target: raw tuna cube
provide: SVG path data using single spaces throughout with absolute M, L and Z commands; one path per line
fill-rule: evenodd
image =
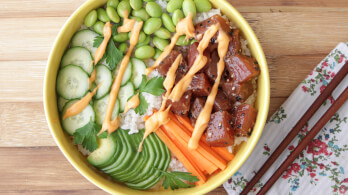
M 197 97 L 194 101 L 191 106 L 191 116 L 196 119 L 197 119 L 201 111 L 204 107 L 205 102 L 205 98 L 201 97 Z
M 209 81 L 207 77 L 204 73 L 199 73 L 195 75 L 194 75 L 192 80 L 188 89 L 192 91 L 195 96 L 208 96 L 210 93 L 212 86 Z
M 253 58 L 244 55 L 238 54 L 237 55 L 229 56 L 225 58 L 226 67 L 230 74 L 237 82 L 242 83 L 251 80 L 252 78 L 257 76 L 260 72 L 257 61 Z
M 255 123 L 257 114 L 257 110 L 252 106 L 248 104 L 242 104 L 238 106 L 237 106 L 232 113 L 233 119 L 233 129 L 235 134 L 239 136 L 249 136 Z
M 179 101 L 172 103 L 172 101 L 168 99 L 166 106 L 167 108 L 169 105 L 173 105 L 172 106 L 170 110 L 174 113 L 178 115 L 187 115 L 190 109 L 190 105 L 191 101 L 192 93 L 191 91 L 186 91 L 183 95 L 179 100 Z
M 224 111 L 220 111 L 212 114 L 207 129 L 205 133 L 206 137 L 206 142 L 212 147 L 224 147 L 229 146 L 234 144 L 234 135 L 232 127 L 231 128 L 232 117 L 228 112 Z
M 235 82 L 231 79 L 226 79 L 228 80 L 222 81 L 222 87 L 223 91 L 230 100 L 231 98 L 234 102 L 238 101 L 239 102 L 243 102 L 252 94 L 254 90 L 253 89 L 252 81 L 248 81 L 243 83 L 239 83 Z
M 227 98 L 225 94 L 220 90 L 219 89 L 215 99 L 213 107 L 213 111 L 215 112 L 220 111 L 228 111 L 232 110 L 233 106 L 233 102 Z

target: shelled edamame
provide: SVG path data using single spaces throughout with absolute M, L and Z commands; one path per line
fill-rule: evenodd
M 212 6 L 209 0 L 168 0 L 167 6 L 164 8 L 168 11 L 163 10 L 160 5 L 155 2 L 155 0 L 108 0 L 106 6 L 98 8 L 89 12 L 84 19 L 84 24 L 89 28 L 101 35 L 103 35 L 103 29 L 106 22 L 119 23 L 124 16 L 124 11 L 127 10 L 129 14 L 129 18 L 139 21 L 143 21 L 143 28 L 139 35 L 138 41 L 136 45 L 135 54 L 136 58 L 144 59 L 153 58 L 157 59 L 158 57 L 169 43 L 172 35 L 176 30 L 177 23 L 191 12 L 195 16 L 197 12 L 207 12 L 211 10 Z M 115 33 L 112 38 L 115 42 L 117 47 L 122 53 L 126 52 L 131 33 Z M 180 36 L 176 44 L 176 45 L 185 46 L 196 42 L 196 39 L 185 40 L 185 36 Z

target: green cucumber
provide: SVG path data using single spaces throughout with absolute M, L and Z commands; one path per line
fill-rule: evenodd
M 99 34 L 93 31 L 88 29 L 84 29 L 77 32 L 76 32 L 71 41 L 71 46 L 74 47 L 78 46 L 83 47 L 90 51 L 93 57 L 94 56 L 97 49 L 96 47 L 93 47 L 93 44 L 96 37 L 100 36 Z
M 139 87 L 142 81 L 142 75 L 145 75 L 146 67 L 145 63 L 141 60 L 136 58 L 132 58 L 131 61 L 133 65 L 133 72 L 132 81 L 136 89 Z
M 87 157 L 87 161 L 94 166 L 96 166 L 97 167 L 106 163 L 112 159 L 114 154 L 116 150 L 116 145 L 115 141 L 112 136 L 109 135 L 107 138 L 102 139 L 98 139 L 99 145 L 100 146 Z
M 61 63 L 61 67 L 63 67 L 69 65 L 75 65 L 79 66 L 84 70 L 90 75 L 92 73 L 93 69 L 93 63 L 92 65 L 93 58 L 90 52 L 86 49 L 82 47 L 72 47 L 67 50 L 62 58 Z
M 109 99 L 110 95 L 108 93 L 107 95 L 100 99 L 95 101 L 93 107 L 96 114 L 96 122 L 101 125 L 103 122 L 105 118 L 107 106 Z M 111 118 L 112 120 L 115 119 L 116 115 L 117 117 L 119 113 L 119 101 L 117 98 L 116 101 L 113 112 L 112 111 L 112 116 Z
M 112 76 L 112 74 L 108 67 L 104 65 L 99 65 L 97 66 L 96 67 L 96 77 L 95 82 L 97 86 L 100 84 L 102 85 L 97 89 L 97 91 L 95 97 L 96 99 L 100 99 L 105 96 L 109 92 L 113 81 Z

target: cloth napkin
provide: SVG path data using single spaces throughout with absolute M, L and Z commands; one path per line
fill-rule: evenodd
M 318 195 L 325 194 L 348 194 L 348 102 L 346 102 L 330 120 L 314 139 L 278 180 L 268 192 L 268 194 L 289 194 L 293 195 L 312 194 Z M 291 95 L 266 123 L 263 133 L 257 145 L 249 157 L 240 169 L 230 178 L 223 185 L 228 194 L 239 194 L 276 148 L 296 123 L 324 89 L 348 59 L 348 48 L 347 43 L 339 43 L 336 48 L 332 50 L 328 56 L 320 62 L 301 84 L 297 87 Z M 336 99 L 348 84 L 348 77 L 347 75 L 330 97 L 324 103 L 307 123 L 297 136 L 266 173 L 260 180 L 249 194 L 256 194 L 263 185 L 271 176 L 286 158 L 329 107 L 335 98 Z

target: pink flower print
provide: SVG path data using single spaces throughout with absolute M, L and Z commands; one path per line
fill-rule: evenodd
M 320 93 L 322 93 L 326 87 L 327 86 L 323 85 L 320 87 Z
M 342 63 L 344 57 L 341 53 L 339 60 L 338 59 L 338 63 Z
M 330 76 L 331 76 L 332 79 L 335 75 L 335 72 L 332 72 Z
M 305 169 L 309 172 L 312 172 L 312 168 L 313 167 L 309 166 Z
M 302 85 L 302 90 L 305 92 L 307 92 L 307 87 L 303 86 Z
M 325 75 L 325 79 L 328 80 L 330 79 L 330 75 Z
M 324 67 L 329 65 L 327 63 L 326 61 L 321 64 L 324 66 Z
M 314 173 L 310 173 L 310 177 L 313 178 L 317 175 Z
M 326 168 L 324 167 L 326 166 L 322 164 L 318 164 L 320 169 Z
M 332 164 L 336 166 L 337 166 L 337 163 L 333 161 L 331 161 Z
M 348 183 L 348 178 L 346 178 L 340 183 Z
M 312 153 L 314 155 L 318 155 L 323 154 L 328 155 L 327 146 L 327 144 L 326 143 L 319 140 L 320 139 L 315 139 L 317 140 L 312 141 L 309 145 L 307 149 L 307 153 Z
M 291 145 L 287 148 L 291 151 L 294 150 L 295 147 L 292 145 Z
M 266 151 L 270 152 L 270 148 L 269 147 L 265 145 L 264 148 Z
M 341 185 L 339 189 L 339 191 L 341 194 L 345 194 L 347 190 L 347 187 L 345 185 Z
M 300 165 L 297 163 L 295 163 L 291 165 L 291 169 L 296 173 L 300 170 Z
M 335 100 L 334 100 L 332 96 L 331 96 L 327 99 L 329 99 L 331 104 L 333 104 Z

